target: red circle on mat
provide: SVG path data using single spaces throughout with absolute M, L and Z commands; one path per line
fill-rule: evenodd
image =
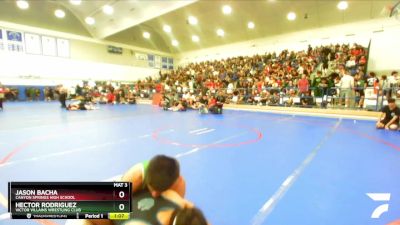
M 182 143 L 171 140 L 160 136 L 159 133 L 165 130 L 171 129 L 170 127 L 166 127 L 160 128 L 153 132 L 152 137 L 156 140 L 164 144 L 166 144 L 185 147 L 202 147 L 200 148 L 209 147 L 233 147 L 250 144 L 260 141 L 263 137 L 263 136 L 262 132 L 255 128 L 238 125 L 232 126 L 234 125 L 225 125 L 224 123 L 224 126 L 229 126 L 235 128 L 240 128 L 240 129 L 248 131 L 255 134 L 255 137 L 251 139 L 239 142 L 233 143 L 220 143 L 198 144 L 194 144 Z

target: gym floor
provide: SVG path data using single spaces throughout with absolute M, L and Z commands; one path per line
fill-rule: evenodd
M 63 111 L 56 102 L 27 102 L 23 103 L 6 103 L 4 112 L 0 112 L 0 194 L 7 196 L 7 181 L 98 181 L 115 179 L 133 165 L 158 154 L 164 154 L 177 157 L 181 165 L 181 171 L 187 182 L 187 198 L 201 208 L 212 225 L 287 225 L 292 224 L 323 225 L 383 225 L 400 217 L 400 133 L 375 129 L 373 121 L 313 117 L 227 110 L 221 115 L 200 115 L 196 111 L 178 112 L 167 112 L 157 107 L 146 105 L 101 105 L 99 111 Z M 65 224 L 63 220 L 45 221 L 10 220 L 0 217 L 0 224 Z M 366 193 L 389 193 L 391 198 L 387 201 L 375 201 Z M 383 204 L 388 204 L 388 211 L 383 213 L 377 218 L 371 218 L 373 211 Z M 8 210 L 0 204 L 0 216 Z

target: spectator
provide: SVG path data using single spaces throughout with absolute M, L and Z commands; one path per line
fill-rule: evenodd
M 393 99 L 392 98 L 388 100 L 388 105 L 383 107 L 381 111 L 382 112 L 380 116 L 376 125 L 376 128 L 379 129 L 397 130 L 399 126 L 400 109 L 396 106 L 395 99 Z
M 319 83 L 318 87 L 321 92 L 322 99 L 321 106 L 321 107 L 325 108 L 327 105 L 328 97 L 329 91 L 328 93 L 329 89 L 329 86 L 328 81 L 326 77 L 322 78 L 321 79 L 321 83 Z
M 309 92 L 305 92 L 303 96 L 301 97 L 300 102 L 300 104 L 301 102 L 300 107 L 307 107 L 307 108 L 312 106 L 313 104 L 313 98 L 314 97 L 310 96 Z
M 354 79 L 346 70 L 342 64 L 339 68 L 339 72 L 342 77 L 339 83 L 340 93 L 339 101 L 339 105 L 343 105 L 342 104 L 343 99 L 345 99 L 345 106 L 346 108 L 350 106 L 350 101 L 351 103 L 354 98 L 354 91 L 353 91 L 355 86 L 354 83 Z
M 208 112 L 215 114 L 219 114 L 219 110 L 220 106 L 218 103 L 217 98 L 215 96 L 211 96 L 208 106 Z
M 398 72 L 397 71 L 393 71 L 389 77 L 388 76 L 388 80 L 390 87 L 390 88 L 394 88 L 399 86 L 399 81 L 400 81 L 398 76 Z
M 302 96 L 309 92 L 309 82 L 306 76 L 306 75 L 303 74 L 301 79 L 299 80 L 298 85 L 299 92 L 300 96 Z
M 66 102 L 68 93 L 67 94 L 67 89 L 65 88 L 62 87 L 64 86 L 60 86 L 59 89 L 59 99 L 61 106 L 61 108 L 67 108 Z
M 313 80 L 312 85 L 312 86 L 314 90 L 314 97 L 322 97 L 323 94 L 321 89 L 320 85 L 322 78 L 321 79 L 322 73 L 321 71 L 317 71 L 317 73 Z
M 3 112 L 3 103 L 5 96 L 6 91 L 2 84 L 0 82 L 0 108 Z
M 362 77 L 362 73 L 358 73 L 360 74 L 356 74 L 354 78 L 355 82 L 355 91 L 357 99 L 358 107 L 361 108 L 363 107 L 364 103 L 365 93 L 364 91 L 366 86 L 366 82 L 365 81 Z
M 366 92 L 367 93 L 365 93 L 367 97 L 368 99 L 368 97 L 373 95 L 375 91 L 375 85 L 378 81 L 379 82 L 378 78 L 377 78 L 375 73 L 374 72 L 370 72 L 368 78 L 367 76 L 367 80 L 366 87 L 367 85 Z
M 382 75 L 379 86 L 379 88 L 381 91 L 382 89 L 381 94 L 387 98 L 385 99 L 389 99 L 391 97 L 390 82 L 387 78 L 387 76 L 386 75 Z
M 54 89 L 53 88 L 49 88 L 48 91 L 48 100 L 50 101 L 54 100 Z

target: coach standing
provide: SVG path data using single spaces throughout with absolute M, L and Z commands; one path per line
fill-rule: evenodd
M 354 95 L 354 79 L 348 72 L 345 68 L 344 65 L 340 65 L 339 68 L 341 79 L 339 83 L 340 92 L 339 105 L 343 105 L 342 104 L 343 97 L 345 100 L 345 108 L 350 107 L 353 105 Z
M 61 104 L 61 108 L 66 108 L 67 92 L 67 90 L 61 85 L 58 90 L 59 94 L 59 100 Z

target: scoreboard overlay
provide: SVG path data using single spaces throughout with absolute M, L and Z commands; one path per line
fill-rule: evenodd
M 132 206 L 131 197 L 132 183 L 128 182 L 9 182 L 8 185 L 9 192 L 8 197 L 9 204 L 8 209 L 12 219 L 129 219 Z

